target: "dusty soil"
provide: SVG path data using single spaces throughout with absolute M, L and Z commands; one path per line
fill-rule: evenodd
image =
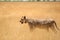
M 29 18 L 34 18 L 38 19 L 45 18 L 51 18 L 55 20 L 57 24 L 58 28 L 60 28 L 60 2 L 0 2 L 0 40 L 60 40 L 60 31 L 57 30 L 57 33 L 54 33 L 50 28 L 48 33 L 45 29 L 36 28 L 32 31 L 34 32 L 31 32 L 28 25 L 27 24 L 23 24 L 22 26 L 22 23 L 21 25 L 19 21 L 22 15 L 23 17 L 24 15 L 28 17 Z

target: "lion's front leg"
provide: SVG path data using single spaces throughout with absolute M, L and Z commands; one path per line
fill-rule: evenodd
M 30 31 L 33 31 L 34 27 L 34 25 L 33 24 L 29 24 Z

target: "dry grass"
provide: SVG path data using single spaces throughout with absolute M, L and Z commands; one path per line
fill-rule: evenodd
M 25 16 L 24 15 L 30 18 L 34 18 L 38 19 L 41 18 L 39 19 L 44 18 L 53 18 L 56 22 L 59 28 L 60 24 L 60 2 L 0 2 L 0 40 L 60 40 L 60 32 L 58 31 L 56 35 L 50 28 L 49 32 L 45 31 L 47 30 L 37 28 L 33 30 L 35 31 L 31 32 L 30 31 L 28 25 L 26 24 L 21 25 L 19 21 L 21 16 Z

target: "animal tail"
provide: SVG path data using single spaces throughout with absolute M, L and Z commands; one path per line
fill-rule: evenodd
M 60 30 L 57 26 L 56 22 L 54 20 L 55 25 L 58 30 Z

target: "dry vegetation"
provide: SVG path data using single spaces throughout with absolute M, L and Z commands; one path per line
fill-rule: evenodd
M 35 31 L 31 32 L 30 33 L 29 26 L 27 24 L 23 24 L 22 26 L 22 23 L 21 25 L 19 21 L 21 16 L 25 16 L 24 15 L 30 18 L 34 18 L 38 19 L 41 18 L 39 19 L 44 18 L 53 18 L 56 22 L 59 28 L 60 28 L 59 25 L 60 27 L 60 2 L 0 2 L 0 40 L 60 40 L 60 33 L 58 30 L 56 34 L 50 29 L 48 33 L 45 29 L 41 29 L 37 28 L 33 30 Z

